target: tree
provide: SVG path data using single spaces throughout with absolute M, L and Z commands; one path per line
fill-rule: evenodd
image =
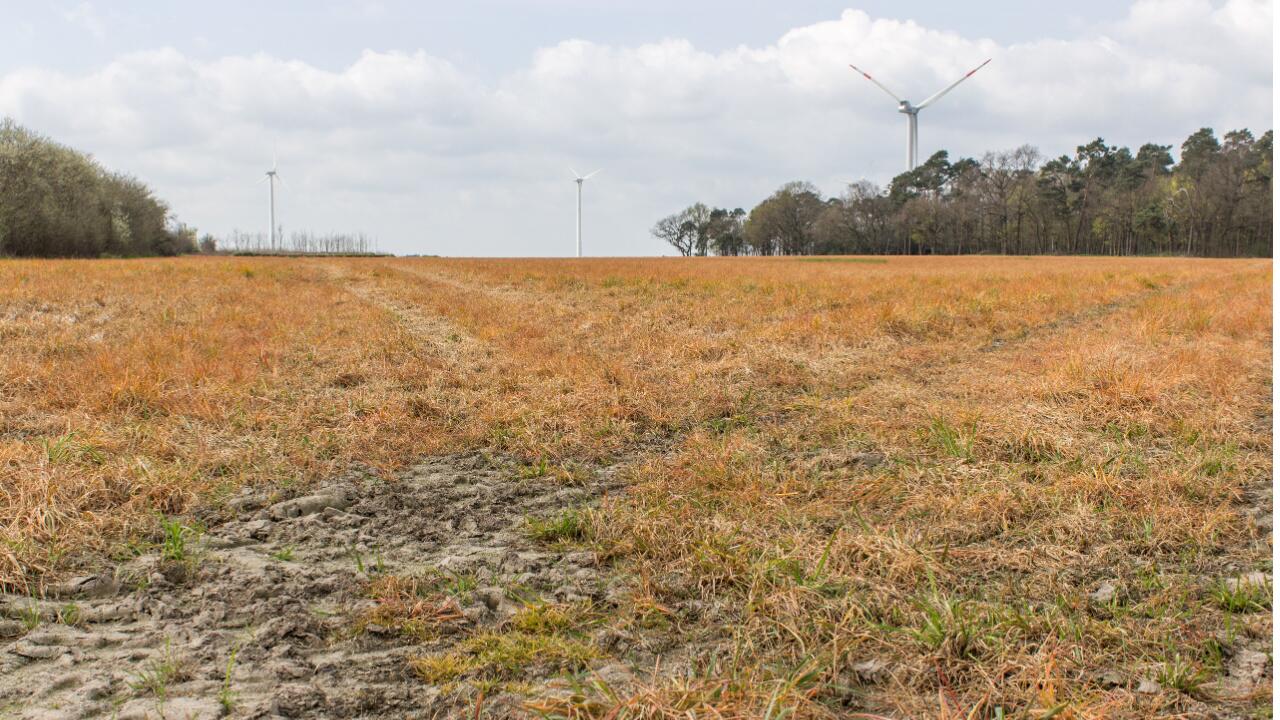
M 710 224 L 712 211 L 709 207 L 699 202 L 685 209 L 682 213 L 682 222 L 693 236 L 693 255 L 704 256 L 708 254 Z
M 684 256 L 690 256 L 694 245 L 694 239 L 688 228 L 681 219 L 679 212 L 659 220 L 650 231 L 653 236 L 673 246 Z
M 1148 177 L 1167 176 L 1171 174 L 1174 160 L 1170 152 L 1172 146 L 1147 143 L 1140 147 L 1134 161 Z
M 816 221 L 814 229 L 815 254 L 867 254 L 892 251 L 882 243 L 890 236 L 889 223 L 892 212 L 892 206 L 879 187 L 868 181 L 863 180 L 850 185 L 842 197 L 831 200 Z
M 792 182 L 785 185 L 751 211 L 746 222 L 745 232 L 747 241 L 756 255 L 789 255 L 808 254 L 813 251 L 814 225 L 826 206 L 814 186 L 805 182 Z
M 1181 161 L 1178 168 L 1179 172 L 1192 179 L 1197 179 L 1203 175 L 1213 163 L 1221 147 L 1211 128 L 1201 128 L 1186 139 L 1181 147 Z
M 707 254 L 711 216 L 711 210 L 701 202 L 695 204 L 677 213 L 659 220 L 651 230 L 653 236 L 670 244 L 685 256 Z
M 723 256 L 734 256 L 744 254 L 748 251 L 745 232 L 745 224 L 746 212 L 741 207 L 731 210 L 716 208 L 711 211 L 707 229 L 707 234 L 710 252 Z
M 134 178 L 106 171 L 88 155 L 56 143 L 6 119 L 0 122 L 0 253 L 22 256 L 54 256 L 91 257 L 107 254 L 126 256 L 188 251 L 195 243 L 169 229 L 169 207 L 155 197 L 150 189 Z

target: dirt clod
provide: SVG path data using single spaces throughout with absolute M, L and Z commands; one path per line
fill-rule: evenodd
M 269 507 L 268 512 L 273 519 L 278 520 L 293 518 L 309 515 L 331 508 L 342 510 L 350 506 L 351 500 L 342 492 L 333 492 L 310 495 L 279 502 Z
M 1244 649 L 1232 656 L 1228 673 L 1231 678 L 1242 681 L 1251 685 L 1256 685 L 1264 677 L 1269 661 L 1267 654 L 1259 651 L 1248 649 Z
M 1225 581 L 1225 585 L 1228 590 L 1234 592 L 1256 588 L 1265 588 L 1271 581 L 1270 577 L 1265 573 L 1258 571 L 1254 571 L 1242 575 L 1237 578 L 1230 578 Z
M 1119 591 L 1119 586 L 1113 581 L 1108 580 L 1102 582 L 1090 595 L 1090 600 L 1099 605 L 1109 605 L 1117 598 Z
M 1136 692 L 1140 694 L 1146 694 L 1153 695 L 1161 692 L 1161 687 L 1153 678 L 1145 677 L 1140 679 L 1137 687 Z

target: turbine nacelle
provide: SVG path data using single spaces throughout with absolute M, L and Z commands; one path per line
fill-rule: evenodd
M 913 105 L 910 101 L 903 99 L 866 72 L 851 64 L 851 68 L 862 75 L 899 103 L 897 111 L 908 116 L 907 171 L 915 169 L 918 152 L 918 139 L 917 124 L 919 111 L 938 100 L 991 61 L 988 59 L 951 84 L 932 95 L 917 105 Z

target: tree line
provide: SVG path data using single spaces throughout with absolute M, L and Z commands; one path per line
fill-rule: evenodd
M 130 175 L 108 171 L 87 154 L 55 142 L 17 124 L 9 118 L 0 120 L 0 256 L 69 257 L 172 255 L 197 251 L 195 230 L 172 221 L 168 204 L 157 198 L 149 187 Z
M 1031 145 L 951 162 L 946 151 L 939 151 L 918 167 L 895 177 L 886 189 L 864 180 L 850 185 L 840 197 L 826 199 L 808 182 L 788 183 L 750 210 L 714 208 L 698 203 L 656 222 L 651 233 L 686 255 L 916 254 L 1032 254 L 1270 256 L 1272 244 L 1272 130 L 1257 138 L 1248 130 L 1233 130 L 1219 140 L 1212 129 L 1202 128 L 1185 139 L 1176 163 L 1170 145 L 1146 143 L 1135 153 L 1099 138 L 1076 148 L 1075 154 L 1046 159 Z
M 293 231 L 286 236 L 282 225 L 277 230 L 274 245 L 267 233 L 252 233 L 235 230 L 221 239 L 208 238 L 208 250 L 205 249 L 205 240 L 201 241 L 202 251 L 211 252 L 216 251 L 242 254 L 325 255 L 367 255 L 378 254 L 377 239 L 362 232 L 329 232 Z

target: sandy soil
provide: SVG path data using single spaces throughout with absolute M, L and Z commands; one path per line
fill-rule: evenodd
M 433 648 L 376 624 L 360 623 L 360 615 L 374 604 L 367 594 L 370 578 L 382 574 L 409 576 L 435 573 L 471 579 L 473 587 L 457 594 L 459 617 L 448 623 L 433 647 L 446 647 L 451 637 L 498 625 L 520 605 L 533 601 L 567 602 L 606 598 L 610 589 L 591 552 L 556 549 L 529 539 L 525 518 L 585 504 L 611 488 L 613 473 L 607 469 L 575 487 L 544 478 L 522 478 L 512 464 L 478 455 L 431 458 L 389 483 L 358 473 L 296 494 L 243 492 L 209 519 L 209 529 L 195 541 L 192 560 L 165 560 L 158 548 L 95 575 L 76 578 L 41 600 L 15 596 L 0 596 L 0 634 L 8 643 L 0 653 L 0 715 L 24 718 L 357 717 L 447 717 L 462 711 L 461 700 L 415 676 L 407 660 Z M 503 697 L 488 701 L 485 714 L 506 715 Z

